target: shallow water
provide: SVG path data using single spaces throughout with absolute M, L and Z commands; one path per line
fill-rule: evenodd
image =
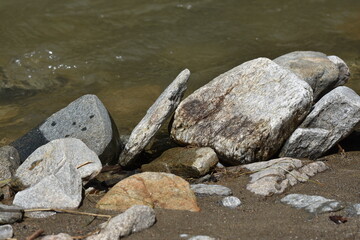
M 245 61 L 262 56 L 272 58 L 296 50 L 312 50 L 321 51 L 329 55 L 337 55 L 346 61 L 351 69 L 353 75 L 349 84 L 360 94 L 360 0 L 354 0 L 271 0 L 255 0 L 251 1 L 235 0 L 197 0 L 191 1 L 149 0 L 66 0 L 62 1 L 40 0 L 35 1 L 15 0 L 1 0 L 0 5 L 0 78 L 3 71 L 11 79 L 31 81 L 36 78 L 36 87 L 40 89 L 45 86 L 46 90 L 28 91 L 16 91 L 0 95 L 0 141 L 6 143 L 20 136 L 50 115 L 83 94 L 90 93 L 97 94 L 109 110 L 122 133 L 129 133 L 145 113 L 147 109 L 162 91 L 176 76 L 184 68 L 189 68 L 192 72 L 187 95 L 216 76 Z

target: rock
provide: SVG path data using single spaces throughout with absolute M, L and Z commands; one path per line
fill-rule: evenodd
M 40 239 L 43 240 L 73 240 L 73 238 L 68 234 L 64 233 L 60 233 L 56 235 L 48 235 Z
M 13 204 L 27 209 L 38 208 L 46 208 L 69 209 L 78 207 L 82 199 L 82 182 L 81 177 L 76 168 L 69 163 L 64 163 L 57 172 L 47 176 L 32 186 L 24 190 L 17 193 L 13 201 Z M 46 213 L 44 214 L 33 213 L 30 217 L 37 217 L 50 216 Z
M 40 147 L 27 158 L 16 171 L 16 177 L 26 186 L 31 186 L 37 183 L 49 175 L 56 174 L 59 169 L 66 164 L 71 164 L 85 182 L 95 177 L 102 169 L 102 165 L 96 153 L 89 149 L 81 140 L 73 138 L 66 138 L 62 139 L 56 139 Z
M 290 194 L 279 200 L 283 203 L 290 205 L 295 208 L 302 209 L 306 210 L 307 212 L 317 214 L 329 212 L 334 212 L 342 209 L 343 207 L 341 203 L 337 201 L 332 199 L 328 199 L 320 196 L 315 196 L 300 194 Z
M 189 240 L 215 240 L 217 239 L 208 236 L 202 235 L 196 235 L 198 236 L 194 236 L 188 239 Z
M 232 195 L 232 190 L 224 186 L 218 185 L 199 184 L 192 184 L 191 187 L 195 194 L 201 196 L 213 195 L 226 196 Z
M 122 166 L 126 166 L 133 165 L 136 157 L 142 151 L 162 125 L 165 120 L 171 115 L 178 105 L 187 87 L 187 81 L 190 75 L 190 71 L 188 69 L 184 69 L 176 78 L 165 90 L 148 110 L 146 114 L 139 124 L 135 127 L 130 136 L 129 140 L 125 146 L 124 151 L 120 154 L 119 162 Z
M 0 239 L 7 239 L 12 238 L 13 234 L 13 229 L 11 225 L 1 225 L 0 228 Z
M 312 163 L 302 162 L 301 160 L 289 158 L 280 158 L 265 162 L 261 162 L 249 164 L 241 166 L 255 173 L 250 175 L 251 180 L 250 181 L 246 188 L 250 191 L 256 194 L 265 196 L 269 196 L 273 194 L 279 194 L 285 191 L 289 187 L 294 185 L 300 182 L 305 182 L 311 177 L 315 175 L 316 173 L 324 171 L 329 168 L 322 162 L 310 162 Z
M 122 145 L 119 140 L 118 131 L 110 115 L 100 100 L 94 95 L 84 95 L 71 103 L 66 107 L 55 113 L 47 119 L 43 123 L 9 145 L 13 146 L 19 151 L 21 162 L 22 162 L 33 152 L 39 147 L 53 140 L 63 138 L 76 138 L 81 140 L 92 150 L 97 154 L 103 163 L 113 163 L 117 161 L 117 157 L 121 151 Z
M 114 217 L 106 224 L 102 228 L 99 234 L 91 236 L 85 239 L 90 240 L 111 240 L 118 239 L 122 237 L 126 236 L 132 233 L 141 231 L 150 227 L 155 223 L 155 213 L 153 209 L 147 206 L 135 205 L 121 214 Z
M 167 173 L 144 172 L 142 173 L 133 175 L 119 182 L 97 203 L 96 207 L 102 209 L 124 211 L 134 205 L 146 205 L 152 207 L 162 208 L 166 209 L 185 210 L 196 212 L 200 210 L 196 202 L 196 198 L 189 185 L 185 180 L 175 175 Z
M 346 211 L 349 216 L 355 216 L 360 215 L 360 204 L 354 204 L 346 208 Z
M 299 78 L 307 82 L 312 88 L 314 92 L 314 99 L 318 99 L 331 90 L 335 87 L 345 84 L 348 80 L 350 76 L 349 69 L 343 60 L 335 56 L 328 57 L 324 54 L 319 52 L 307 51 L 296 51 L 280 56 L 273 61 L 283 67 L 288 69 L 295 73 Z
M 308 84 L 300 79 L 293 73 L 283 68 L 266 58 L 259 58 L 242 64 L 219 76 L 193 93 L 180 103 L 175 113 L 171 131 L 171 135 L 177 143 L 213 148 L 218 155 L 219 159 L 228 164 L 237 165 L 257 161 L 267 160 L 279 150 L 283 143 L 305 117 L 309 111 L 312 104 L 312 90 Z
M 179 176 L 187 178 L 197 178 L 204 175 L 210 171 L 210 169 L 214 167 L 218 161 L 216 153 L 210 148 L 183 148 L 179 147 L 177 148 L 172 148 L 164 152 L 160 157 L 156 159 L 151 163 L 142 165 L 141 169 L 142 171 L 159 172 L 165 172 L 172 173 Z
M 20 163 L 19 155 L 17 151 L 14 147 L 10 146 L 4 146 L 0 148 L 0 181 L 3 180 L 12 178 L 12 177 L 15 173 L 16 169 L 19 167 Z
M 354 91 L 347 87 L 343 86 L 336 88 L 327 94 L 314 105 L 313 109 L 303 122 L 293 133 L 285 143 L 280 153 L 280 156 L 315 159 L 321 156 L 332 147 L 352 132 L 360 121 L 360 98 Z
M 221 200 L 221 204 L 226 207 L 231 208 L 235 208 L 241 205 L 241 200 L 238 198 L 233 196 L 229 196 L 227 197 L 226 197 Z
M 12 206 L 6 205 L 0 203 L 0 225 L 5 224 L 9 224 L 14 223 L 18 221 L 22 220 L 23 216 L 23 209 L 16 206 Z

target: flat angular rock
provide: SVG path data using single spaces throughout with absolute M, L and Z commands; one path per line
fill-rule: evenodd
M 17 193 L 13 201 L 13 204 L 26 209 L 39 208 L 47 208 L 70 209 L 78 207 L 82 199 L 82 181 L 80 175 L 73 165 L 66 163 L 55 173 L 45 177 L 36 184 L 24 190 Z M 34 217 L 41 217 L 43 216 L 36 213 L 31 216 Z
M 1 204 L 0 205 L 0 225 L 3 224 L 9 224 L 14 223 L 18 221 L 22 220 L 23 216 L 23 209 L 17 206 L 12 206 Z
M 300 79 L 293 73 L 281 67 L 267 58 L 259 58 L 242 64 L 219 76 L 193 93 L 180 103 L 175 113 L 171 131 L 171 135 L 177 143 L 213 148 L 221 160 L 229 164 L 237 165 L 256 161 L 267 160 L 279 150 L 283 143 L 307 115 L 312 104 L 312 90 L 308 84 Z
M 201 184 L 192 184 L 191 187 L 195 194 L 201 196 L 207 196 L 212 195 L 227 196 L 232 195 L 232 193 L 231 189 L 221 185 L 217 185 Z
M 81 140 L 73 138 L 65 138 L 63 139 L 56 139 L 42 146 L 30 155 L 16 171 L 16 177 L 26 186 L 31 186 L 39 182 L 45 177 L 56 173 L 60 168 L 66 164 L 71 164 L 76 170 L 85 182 L 93 178 L 101 171 L 102 165 L 96 153 L 89 149 Z
M 300 182 L 306 182 L 309 178 L 313 176 L 317 173 L 327 170 L 329 168 L 322 162 L 310 162 L 312 163 L 302 162 L 301 160 L 289 158 L 280 158 L 265 162 L 261 162 L 244 165 L 242 167 L 254 172 L 254 173 L 250 175 L 251 180 L 247 187 L 248 190 L 256 194 L 265 196 L 269 196 L 273 194 L 278 194 L 284 192 L 288 188 Z
M 165 172 L 172 173 L 179 176 L 187 178 L 197 178 L 206 174 L 217 164 L 218 160 L 216 153 L 210 148 L 183 148 L 177 147 L 179 148 L 172 148 L 164 152 L 161 156 L 150 163 L 142 165 L 141 169 L 142 171 L 157 172 Z
M 14 147 L 10 146 L 4 146 L 0 148 L 0 181 L 2 180 L 9 179 L 14 175 L 17 168 L 19 167 L 20 163 L 19 155 L 17 151 Z
M 274 58 L 274 62 L 294 72 L 298 76 L 309 84 L 312 88 L 314 92 L 314 99 L 318 99 L 325 94 L 330 91 L 335 87 L 345 84 L 348 80 L 350 76 L 349 69 L 343 60 L 335 56 L 327 56 L 321 52 L 307 51 L 296 51 L 281 56 L 275 59 Z
M 360 121 L 360 96 L 348 87 L 342 86 L 334 89 L 323 97 L 314 105 L 313 109 L 303 122 L 293 133 L 285 143 L 280 153 L 280 156 L 315 159 L 321 156 L 341 140 L 350 134 L 355 128 Z
M 290 205 L 295 208 L 302 209 L 306 210 L 307 212 L 317 214 L 329 212 L 334 212 L 342 209 L 343 207 L 341 203 L 337 201 L 332 199 L 328 199 L 320 196 L 315 196 L 300 194 L 290 194 L 279 200 L 283 203 Z
M 122 237 L 126 236 L 132 233 L 141 231 L 150 227 L 154 224 L 156 219 L 155 216 L 155 212 L 152 208 L 147 206 L 135 205 L 121 214 L 114 217 L 107 223 L 103 226 L 99 234 L 90 236 L 85 239 L 90 240 L 111 240 L 118 239 Z
M 11 225 L 1 225 L 0 228 L 0 239 L 10 239 L 13 235 L 13 229 Z
M 225 207 L 231 208 L 235 208 L 241 205 L 241 200 L 238 198 L 233 196 L 229 196 L 227 197 L 226 197 L 221 200 L 221 204 Z
M 125 146 L 124 151 L 120 154 L 119 162 L 122 166 L 126 166 L 133 165 L 136 157 L 142 151 L 162 125 L 165 120 L 172 114 L 178 105 L 184 93 L 187 88 L 187 82 L 190 75 L 190 71 L 188 69 L 184 69 L 175 79 L 164 91 L 155 102 L 148 110 L 144 117 L 134 129 L 131 134 L 128 141 Z
M 102 209 L 124 211 L 134 205 L 145 205 L 153 207 L 168 209 L 195 211 L 193 212 L 201 211 L 197 204 L 195 195 L 191 190 L 189 184 L 183 179 L 175 175 L 167 173 L 145 172 L 143 173 L 133 175 L 119 182 L 97 203 L 96 207 Z
M 66 107 L 55 113 L 47 119 L 43 123 L 12 143 L 10 144 L 13 146 L 19 151 L 21 162 L 22 162 L 33 152 L 39 147 L 53 140 L 63 138 L 76 138 L 81 140 L 92 150 L 97 154 L 103 163 L 114 163 L 122 147 L 121 143 L 119 140 L 118 131 L 103 103 L 94 95 L 84 95 L 71 103 Z

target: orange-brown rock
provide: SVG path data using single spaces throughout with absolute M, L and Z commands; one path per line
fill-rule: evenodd
M 179 210 L 186 210 L 195 212 L 200 211 L 196 201 L 196 198 L 188 183 L 182 178 L 172 174 L 167 173 L 145 172 L 144 173 L 136 174 L 121 181 L 117 184 L 97 203 L 96 207 L 102 209 L 124 211 L 134 205 L 146 205 L 155 208 L 159 208 Z

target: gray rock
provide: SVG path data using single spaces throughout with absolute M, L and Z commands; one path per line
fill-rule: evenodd
M 14 223 L 18 221 L 22 220 L 23 216 L 23 209 L 17 206 L 13 206 L 5 205 L 0 203 L 0 225 L 3 224 L 9 224 Z
M 43 240 L 73 240 L 73 239 L 69 234 L 63 233 L 59 233 L 61 234 L 53 235 L 48 235 L 40 239 Z
M 190 186 L 196 195 L 204 196 L 209 195 L 214 195 L 227 196 L 232 195 L 232 190 L 224 186 L 218 185 L 199 184 L 193 184 Z
M 0 148 L 0 181 L 2 180 L 9 179 L 14 175 L 16 170 L 20 164 L 19 154 L 15 148 L 11 146 L 4 146 Z
M 80 175 L 85 182 L 95 177 L 102 169 L 102 165 L 96 153 L 89 149 L 81 140 L 73 138 L 65 138 L 63 139 L 56 139 L 40 147 L 27 158 L 16 171 L 16 177 L 26 186 L 31 186 L 39 182 L 47 176 L 57 173 L 61 167 L 67 164 L 71 164 Z
M 346 211 L 349 216 L 355 216 L 360 215 L 360 204 L 354 204 L 346 208 Z
M 315 159 L 321 156 L 333 146 L 352 132 L 360 121 L 360 98 L 354 91 L 347 87 L 344 86 L 336 88 L 327 94 L 316 103 L 313 109 L 303 122 L 294 132 L 285 143 L 280 153 L 280 156 L 296 157 L 301 158 L 308 158 Z
M 116 161 L 122 146 L 119 140 L 118 131 L 103 103 L 94 95 L 84 95 L 71 103 L 66 107 L 55 113 L 47 119 L 43 123 L 12 143 L 10 144 L 13 146 L 19 151 L 21 162 L 22 162 L 33 152 L 39 147 L 47 143 L 52 140 L 70 137 L 80 139 L 92 150 L 97 154 L 103 163 L 107 163 Z
M 164 91 L 155 102 L 148 110 L 144 117 L 134 129 L 131 134 L 128 141 L 125 146 L 124 150 L 121 154 L 119 159 L 119 163 L 123 166 L 127 166 L 135 164 L 135 160 L 137 155 L 144 149 L 151 139 L 159 129 L 162 125 L 165 120 L 171 115 L 178 105 L 187 87 L 187 82 L 190 75 L 190 71 L 188 69 L 184 69 L 175 79 Z
M 217 239 L 204 235 L 196 235 L 198 236 L 194 236 L 188 239 L 189 240 L 215 240 Z
M 268 196 L 274 194 L 278 194 L 284 192 L 288 188 L 300 182 L 305 182 L 311 177 L 315 175 L 316 173 L 324 171 L 329 168 L 322 162 L 310 162 L 312 163 L 302 162 L 301 160 L 289 158 L 280 158 L 265 162 L 261 162 L 249 164 L 241 166 L 255 173 L 250 175 L 251 180 L 249 184 L 247 185 L 247 189 L 252 192 L 259 195 Z
M 235 208 L 241 205 L 241 200 L 238 198 L 233 196 L 229 196 L 227 197 L 226 197 L 221 200 L 221 204 L 226 207 L 231 208 Z
M 204 175 L 210 171 L 210 169 L 214 167 L 218 161 L 216 153 L 210 148 L 183 148 L 180 147 L 176 148 L 172 148 L 164 152 L 161 156 L 150 163 L 142 165 L 141 169 L 142 171 L 161 172 L 166 172 L 175 174 L 182 177 L 189 178 L 197 178 Z
M 141 231 L 152 226 L 155 222 L 155 212 L 151 207 L 139 205 L 135 205 L 127 210 L 123 213 L 114 217 L 107 223 L 103 225 L 101 230 L 99 234 L 90 236 L 85 239 L 90 240 L 111 240 L 118 239 L 122 237 L 126 236 L 132 233 Z
M 69 209 L 78 207 L 82 198 L 82 181 L 80 175 L 74 166 L 69 163 L 64 163 L 57 172 L 47 176 L 32 186 L 24 190 L 17 193 L 13 201 L 13 204 L 27 209 L 40 208 L 46 208 Z M 48 216 L 48 214 L 41 214 L 35 213 L 30 215 L 33 217 L 39 217 Z
M 300 79 L 293 73 L 283 68 L 266 58 L 259 58 L 242 64 L 219 76 L 193 93 L 180 103 L 175 113 L 171 131 L 171 135 L 177 143 L 213 148 L 221 160 L 227 163 L 236 165 L 263 160 L 267 160 L 279 150 L 283 143 L 305 117 L 309 111 L 312 104 L 312 90 L 308 84 Z
M 306 210 L 307 212 L 317 214 L 329 212 L 334 212 L 342 209 L 343 207 L 341 203 L 337 201 L 332 199 L 328 199 L 320 196 L 315 196 L 300 194 L 290 194 L 279 200 L 283 203 L 290 205 L 295 208 L 302 209 Z
M 274 58 L 274 62 L 294 72 L 298 76 L 309 84 L 312 88 L 314 92 L 314 99 L 318 99 L 325 94 L 330 91 L 335 87 L 346 83 L 349 78 L 350 74 L 349 69 L 343 60 L 335 56 L 328 57 L 324 54 L 319 52 L 307 51 L 296 51 L 281 56 L 275 59 Z
M 11 225 L 1 225 L 0 228 L 0 239 L 7 239 L 12 238 L 13 234 L 13 229 Z

